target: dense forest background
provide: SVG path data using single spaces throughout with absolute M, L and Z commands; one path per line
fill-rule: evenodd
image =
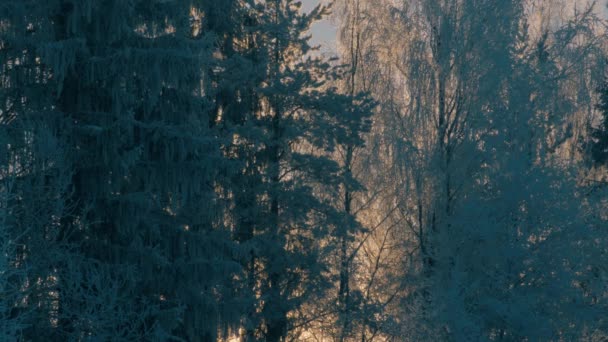
M 293 0 L 0 0 L 0 341 L 26 341 L 605 341 L 608 337 L 608 62 L 608 21 L 600 16 L 605 3 L 578 4 L 567 0 L 336 0 L 306 12 Z M 337 58 L 326 58 L 310 41 L 309 28 L 316 22 L 332 17 L 338 27 Z

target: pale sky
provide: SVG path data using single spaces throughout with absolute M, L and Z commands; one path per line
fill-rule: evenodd
M 336 38 L 336 27 L 329 20 L 325 20 L 316 24 L 312 28 L 312 45 L 322 45 L 321 51 L 322 53 L 335 54 Z M 324 0 L 301 0 L 303 10 L 308 11 L 312 10 L 318 3 Z

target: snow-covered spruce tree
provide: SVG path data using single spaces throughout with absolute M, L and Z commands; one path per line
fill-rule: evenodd
M 363 290 L 352 280 L 358 276 L 355 259 L 361 248 L 362 234 L 367 233 L 362 225 L 357 219 L 357 213 L 366 209 L 365 199 L 359 197 L 365 190 L 357 178 L 361 175 L 360 163 L 361 151 L 365 146 L 364 137 L 369 130 L 370 120 L 375 103 L 367 94 L 345 86 L 351 79 L 352 71 L 350 66 L 336 67 L 337 74 L 330 79 L 330 83 L 338 86 L 337 90 L 331 90 L 325 94 L 324 107 L 332 117 L 329 123 L 332 127 L 331 137 L 328 142 L 334 148 L 325 151 L 305 144 L 301 145 L 301 150 L 331 159 L 338 164 L 337 183 L 328 184 L 318 181 L 313 188 L 313 193 L 327 205 L 331 205 L 333 209 L 329 210 L 325 224 L 328 228 L 324 236 L 318 240 L 325 245 L 322 261 L 330 273 L 331 286 L 317 300 L 308 303 L 302 310 L 304 321 L 309 322 L 301 328 L 307 333 L 328 335 L 337 340 L 343 341 L 353 334 L 357 325 L 369 312 L 361 311 Z
M 351 290 L 352 277 L 351 273 L 356 272 L 354 265 L 355 258 L 361 246 L 356 237 L 361 235 L 365 230 L 361 223 L 357 221 L 356 214 L 365 207 L 359 203 L 366 200 L 355 198 L 365 189 L 357 178 L 360 176 L 357 157 L 361 158 L 360 151 L 364 146 L 363 136 L 369 129 L 369 118 L 372 114 L 374 104 L 366 94 L 358 92 L 355 80 L 356 66 L 351 64 L 349 72 L 342 77 L 346 78 L 343 82 L 351 84 L 340 88 L 347 94 L 345 103 L 338 119 L 339 130 L 335 133 L 336 152 L 334 155 L 340 167 L 341 180 L 336 199 L 336 208 L 339 214 L 339 220 L 334 224 L 335 228 L 331 233 L 338 257 L 337 271 L 338 277 L 338 291 L 337 295 L 338 315 L 336 323 L 338 327 L 338 341 L 344 341 L 351 333 L 351 325 L 356 316 L 360 320 L 361 316 L 367 316 L 368 312 L 361 312 L 362 291 L 353 286 Z
M 267 76 L 266 57 L 261 47 L 261 40 L 263 23 L 253 1 L 234 2 L 232 26 L 221 36 L 223 42 L 215 52 L 221 61 L 220 67 L 212 70 L 210 79 L 216 89 L 212 95 L 213 109 L 209 118 L 209 126 L 216 130 L 221 138 L 221 151 L 227 163 L 220 173 L 220 197 L 223 204 L 223 215 L 230 228 L 231 236 L 237 247 L 233 259 L 239 266 L 240 271 L 233 280 L 232 286 L 233 294 L 241 306 L 232 305 L 232 311 L 236 316 L 239 326 L 239 335 L 241 340 L 254 341 L 261 338 L 263 321 L 260 315 L 259 278 L 254 235 L 259 229 L 264 213 L 258 197 L 264 193 L 263 165 L 260 154 L 263 146 L 259 141 L 263 136 L 262 125 L 259 119 L 260 101 L 258 90 Z M 223 21 L 216 19 L 218 26 Z
M 4 340 L 34 339 L 50 335 L 57 320 L 57 299 L 56 256 L 61 253 L 61 243 L 57 241 L 60 228 L 60 218 L 70 214 L 70 208 L 65 205 L 65 198 L 69 192 L 70 164 L 65 158 L 66 141 L 60 137 L 60 130 L 66 126 L 60 115 L 53 110 L 53 87 L 48 86 L 50 72 L 41 64 L 37 50 L 47 37 L 44 33 L 36 30 L 41 25 L 48 24 L 49 16 L 39 16 L 29 11 L 25 2 L 1 1 L 0 6 L 0 148 L 0 233 L 1 237 L 0 294 L 2 301 L 0 312 L 0 338 Z M 45 6 L 40 6 L 43 12 L 49 9 Z
M 228 214 L 233 226 L 233 237 L 239 244 L 240 260 L 245 270 L 237 285 L 243 298 L 248 298 L 243 314 L 241 340 L 279 341 L 286 339 L 289 334 L 298 334 L 300 325 L 311 318 L 299 310 L 303 304 L 320 297 L 329 284 L 327 270 L 320 259 L 328 247 L 321 242 L 341 215 L 315 189 L 338 187 L 341 181 L 338 165 L 329 158 L 327 152 L 334 148 L 337 136 L 348 137 L 361 121 L 352 109 L 353 97 L 338 94 L 331 85 L 339 75 L 326 59 L 307 57 L 311 50 L 306 33 L 312 23 L 325 14 L 325 8 L 319 7 L 308 14 L 301 13 L 297 1 L 250 2 L 245 13 L 244 34 L 238 33 L 232 51 L 224 51 L 225 65 L 234 74 L 221 82 L 215 126 L 232 136 L 232 141 L 224 147 L 225 156 L 233 162 L 232 183 L 226 197 L 234 200 Z M 362 101 L 361 109 L 368 106 Z
M 41 296 L 54 299 L 49 311 L 29 323 L 27 339 L 48 335 L 60 340 L 99 339 L 126 340 L 181 338 L 192 341 L 215 341 L 220 327 L 229 327 L 232 321 L 222 307 L 230 305 L 231 274 L 238 270 L 231 261 L 232 243 L 225 232 L 215 196 L 217 174 L 223 166 L 216 135 L 209 126 L 213 103 L 213 83 L 209 74 L 220 69 L 212 56 L 225 33 L 213 31 L 225 28 L 226 21 L 216 24 L 206 19 L 221 9 L 231 10 L 234 3 L 225 1 L 58 1 L 3 2 L 3 29 L 12 31 L 11 40 L 3 40 L 3 50 L 24 54 L 23 60 L 36 65 L 27 76 L 44 78 L 32 87 L 24 83 L 24 78 L 15 77 L 9 81 L 16 94 L 11 101 L 32 109 L 29 100 L 46 101 L 41 125 L 51 127 L 54 119 L 62 124 L 52 132 L 66 145 L 60 156 L 70 168 L 66 206 L 74 210 L 70 214 L 53 216 L 59 222 L 54 243 L 67 243 L 65 254 L 53 255 L 51 271 L 54 287 L 41 292 Z M 19 92 L 35 88 L 37 97 Z M 28 110 L 13 110 L 18 115 L 26 115 Z
M 61 244 L 55 242 L 59 228 L 58 218 L 69 213 L 62 199 L 67 193 L 66 185 L 69 178 L 69 169 L 62 159 L 62 145 L 40 116 L 45 111 L 36 108 L 31 102 L 26 108 L 19 106 L 8 106 L 0 110 L 0 154 L 0 269 L 0 340 L 15 341 L 28 336 L 35 327 L 49 331 L 55 318 L 56 298 L 53 291 L 57 288 L 54 276 L 55 257 L 61 250 Z M 26 93 L 34 88 L 37 81 L 29 80 L 33 83 L 21 84 L 21 89 L 11 86 L 4 89 Z M 15 99 L 7 95 L 2 102 L 8 104 Z
M 0 306 L 0 338 L 7 340 L 17 340 L 20 332 L 27 318 L 25 312 L 17 312 L 19 303 L 23 300 L 24 296 L 21 287 L 27 277 L 28 270 L 19 266 L 16 262 L 18 251 L 18 243 L 15 243 L 11 233 L 10 223 L 12 211 L 11 202 L 15 195 L 12 190 L 13 180 L 6 176 L 3 171 L 2 187 L 0 191 L 0 234 L 0 294 L 3 300 Z M 4 140 L 3 145 L 8 144 Z
M 375 103 L 366 91 L 366 85 L 360 74 L 359 61 L 362 53 L 360 31 L 363 27 L 357 23 L 358 17 L 346 19 L 354 24 L 348 27 L 350 38 L 348 52 L 341 59 L 345 64 L 341 69 L 337 85 L 343 96 L 333 100 L 336 108 L 333 112 L 342 113 L 334 119 L 338 129 L 334 133 L 336 149 L 330 155 L 339 165 L 341 178 L 339 187 L 330 191 L 326 185 L 320 185 L 321 191 L 331 198 L 338 214 L 327 238 L 331 251 L 326 262 L 335 278 L 333 285 L 325 295 L 325 306 L 314 305 L 313 324 L 308 328 L 338 341 L 347 340 L 357 335 L 362 324 L 373 316 L 369 299 L 370 292 L 365 290 L 365 285 L 371 285 L 364 278 L 357 266 L 357 255 L 363 250 L 362 245 L 372 232 L 368 232 L 357 219 L 357 215 L 369 208 L 370 202 L 365 195 L 366 191 L 360 181 L 366 174 L 365 135 L 370 129 Z
M 437 277 L 434 287 L 439 322 L 445 323 L 445 337 L 455 340 L 579 340 L 598 330 L 606 303 L 602 302 L 601 265 L 605 254 L 601 246 L 607 240 L 593 209 L 584 198 L 582 189 L 577 187 L 575 173 L 552 163 L 554 136 L 559 136 L 560 123 L 568 119 L 569 100 L 559 95 L 559 71 L 542 38 L 537 42 L 528 43 L 525 31 L 514 31 L 507 43 L 503 56 L 510 60 L 494 67 L 493 87 L 486 85 L 483 89 L 496 91 L 495 95 L 482 97 L 486 115 L 485 132 L 479 131 L 478 146 L 483 166 L 471 174 L 475 180 L 456 207 L 450 221 L 451 229 L 440 232 L 438 240 L 443 248 L 437 252 Z M 512 21 L 513 29 L 526 27 L 524 18 L 520 23 Z

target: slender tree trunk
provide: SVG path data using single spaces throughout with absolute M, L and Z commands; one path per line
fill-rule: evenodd
M 339 299 L 341 328 L 340 329 L 339 341 L 342 342 L 347 338 L 350 322 L 350 313 L 351 309 L 350 304 L 350 256 L 348 252 L 348 235 L 351 227 L 344 227 L 344 231 L 341 237 L 340 246 L 340 280 L 338 301 Z M 356 80 L 358 69 L 360 38 L 359 25 L 360 5 L 359 0 L 354 0 L 355 11 L 353 17 L 350 35 L 350 60 L 351 66 L 348 92 L 352 99 L 356 91 Z M 348 184 L 343 184 L 345 192 L 343 202 L 345 217 L 349 218 L 352 214 L 352 194 L 349 188 Z M 350 176 L 352 170 L 354 147 L 347 143 L 346 150 L 346 157 L 344 163 L 344 173 Z
M 272 123 L 273 139 L 270 156 L 271 191 L 270 216 L 271 235 L 275 241 L 277 248 L 284 248 L 280 234 L 281 234 L 279 218 L 279 201 L 277 193 L 280 185 L 279 173 L 280 151 L 279 147 L 280 135 L 280 106 L 275 103 L 275 116 Z M 269 293 L 267 305 L 270 309 L 267 326 L 267 342 L 278 342 L 282 340 L 286 333 L 287 323 L 286 313 L 283 309 L 283 299 L 281 293 L 281 281 L 282 277 L 281 270 L 271 265 L 269 277 Z M 271 259 L 270 264 L 274 263 Z
M 340 278 L 339 291 L 340 319 L 342 324 L 339 338 L 340 342 L 344 341 L 347 335 L 350 321 L 349 316 L 351 308 L 350 307 L 350 256 L 348 252 L 348 237 L 349 227 L 345 227 L 344 231 L 341 237 L 340 246 Z M 352 202 L 351 193 L 345 184 L 344 207 L 346 217 L 351 216 L 351 206 Z M 353 148 L 348 145 L 345 167 L 347 173 L 351 172 L 351 168 L 353 152 Z
M 271 139 L 269 167 L 270 179 L 271 183 L 270 190 L 270 223 L 271 235 L 276 248 L 283 250 L 284 246 L 281 236 L 280 222 L 279 217 L 279 201 L 278 194 L 280 187 L 280 164 L 281 152 L 280 148 L 281 140 L 281 122 L 282 110 L 279 98 L 275 97 L 272 100 L 273 115 L 271 125 Z M 269 342 L 279 342 L 283 340 L 287 332 L 287 312 L 285 312 L 281 288 L 282 270 L 277 267 L 272 267 L 273 260 L 270 260 L 269 293 L 267 306 L 269 307 L 271 312 L 267 313 L 270 317 L 266 317 L 267 321 L 266 328 L 267 328 L 266 339 Z M 273 55 L 274 59 L 272 72 L 273 82 L 275 86 L 280 84 L 281 43 L 281 38 L 277 35 L 275 39 Z M 275 22 L 278 26 L 280 23 L 281 0 L 275 0 L 274 4 L 275 16 Z
M 62 112 L 64 116 L 71 116 L 77 109 L 77 102 L 78 95 L 77 84 L 78 80 L 72 72 L 69 72 L 62 85 L 62 92 L 58 100 L 58 109 Z M 74 329 L 65 307 L 66 296 L 68 296 L 65 290 L 66 286 L 66 279 L 60 275 L 57 286 L 58 300 L 57 313 L 58 321 L 55 336 L 59 338 L 66 338 L 66 334 L 72 333 Z M 60 11 L 55 17 L 55 39 L 58 41 L 68 39 L 67 25 L 68 17 L 71 13 L 73 9 L 73 3 L 66 1 L 61 3 Z M 73 226 L 73 218 L 62 217 L 60 230 L 57 243 L 65 242 L 70 230 Z M 77 177 L 81 176 L 79 172 L 75 172 L 72 177 L 71 182 L 74 187 L 74 195 L 67 199 L 68 204 L 72 205 L 76 204 L 83 205 L 78 197 L 82 192 L 77 181 Z M 66 274 L 61 271 L 65 266 L 64 262 L 54 264 L 60 274 Z

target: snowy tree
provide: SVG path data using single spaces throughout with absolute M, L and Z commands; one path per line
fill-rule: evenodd
M 2 161 L 0 171 L 0 233 L 1 237 L 0 292 L 3 299 L 0 311 L 1 338 L 7 340 L 17 340 L 29 336 L 30 331 L 38 329 L 50 329 L 56 313 L 54 271 L 54 254 L 58 252 L 58 247 L 55 243 L 59 229 L 58 218 L 69 213 L 62 199 L 66 195 L 67 173 L 61 155 L 61 144 L 38 119 L 35 111 L 27 111 L 27 117 L 10 117 L 20 112 L 2 109 L 0 116 L 4 121 L 0 134 Z
M 214 57 L 216 32 L 200 24 L 204 17 L 228 3 L 191 2 L 53 1 L 43 4 L 35 2 L 7 3 L 2 6 L 9 21 L 3 28 L 13 31 L 12 40 L 3 41 L 5 50 L 24 54 L 21 58 L 31 64 L 29 76 L 41 78 L 32 86 L 11 74 L 10 85 L 16 94 L 33 87 L 39 93 L 20 95 L 2 103 L 20 103 L 31 109 L 31 101 L 43 101 L 41 125 L 52 127 L 55 120 L 61 123 L 54 133 L 66 144 L 60 156 L 70 168 L 66 171 L 69 178 L 66 206 L 74 211 L 68 215 L 59 215 L 57 241 L 68 244 L 64 255 L 54 255 L 53 286 L 45 295 L 54 299 L 54 321 L 48 327 L 57 339 L 106 338 L 130 340 L 143 338 L 164 339 L 171 337 L 207 341 L 215 340 L 221 326 L 229 327 L 232 322 L 222 307 L 230 305 L 231 274 L 238 270 L 230 260 L 232 245 L 217 207 L 215 178 L 222 166 L 219 141 L 208 125 L 212 110 L 210 72 L 218 67 Z M 26 111 L 14 109 L 17 116 L 28 115 Z M 71 262 L 78 257 L 83 262 Z
M 551 200 L 543 207 L 547 216 L 553 209 L 567 216 L 559 227 L 573 239 L 582 230 L 602 240 L 602 233 L 581 222 L 593 221 L 588 207 L 569 206 L 561 201 L 569 192 L 584 191 L 572 185 L 579 180 L 570 178 L 562 183 L 555 180 L 573 173 L 563 162 L 579 131 L 571 131 L 591 101 L 585 94 L 594 76 L 588 77 L 587 70 L 598 70 L 602 63 L 593 63 L 600 54 L 601 34 L 594 30 L 597 20 L 591 8 L 574 12 L 572 17 L 533 39 L 527 36 L 530 30 L 527 20 L 535 16 L 530 2 L 506 1 L 499 4 L 483 1 L 370 2 L 360 1 L 363 14 L 351 12 L 342 22 L 345 29 L 340 41 L 348 43 L 353 40 L 349 25 L 360 17 L 365 27 L 359 37 L 364 47 L 359 63 L 373 71 L 371 77 L 362 76 L 380 103 L 372 140 L 378 140 L 381 169 L 397 187 L 390 202 L 380 209 L 390 213 L 395 203 L 398 210 L 389 221 L 403 226 L 404 266 L 413 265 L 403 271 L 408 295 L 403 295 L 402 330 L 410 339 L 473 338 L 496 338 L 487 330 L 479 335 L 457 335 L 467 329 L 483 329 L 479 322 L 455 321 L 455 317 L 464 319 L 467 308 L 457 313 L 452 296 L 458 299 L 458 286 L 445 287 L 461 249 L 456 241 L 470 241 L 469 228 L 482 235 L 485 229 L 495 231 L 488 236 L 506 234 L 498 223 L 471 224 L 463 218 L 482 204 L 468 205 L 484 186 L 497 186 L 485 172 L 495 167 L 496 155 L 508 158 L 503 146 L 497 149 L 500 140 L 523 151 L 495 168 L 498 183 L 506 174 L 531 175 L 539 181 L 522 182 L 521 188 L 528 189 L 532 183 L 537 185 L 517 196 L 539 196 L 538 186 L 560 198 Z M 562 278 L 564 295 L 571 292 L 568 281 L 576 282 L 574 275 L 586 268 L 582 266 Z M 497 201 L 481 210 L 487 214 L 502 210 Z M 589 253 L 599 253 L 598 247 L 579 234 L 579 243 L 590 243 Z M 556 263 L 558 259 L 550 259 L 548 253 L 536 256 L 538 262 Z M 524 158 L 530 158 L 530 169 L 522 168 Z M 474 248 L 473 242 L 466 242 L 463 251 Z M 551 242 L 558 245 L 569 240 L 556 238 Z M 470 278 L 463 281 L 463 288 L 475 282 Z M 510 273 L 498 267 L 496 273 L 502 275 Z M 473 264 L 474 258 L 464 262 L 465 268 Z M 347 45 L 343 52 L 347 57 L 350 53 Z M 580 76 L 572 70 L 584 71 Z M 497 133 L 504 129 L 510 133 Z
M 334 87 L 341 72 L 324 59 L 307 55 L 311 50 L 306 33 L 311 24 L 326 14 L 326 8 L 318 6 L 309 14 L 300 13 L 300 5 L 293 1 L 269 1 L 250 5 L 245 13 L 245 31 L 237 40 L 233 51 L 239 51 L 232 59 L 227 53 L 224 58 L 234 60 L 228 66 L 241 75 L 238 79 L 224 78 L 220 111 L 216 124 L 232 136 L 232 141 L 224 147 L 226 156 L 234 162 L 231 174 L 232 184 L 226 196 L 234 201 L 229 213 L 234 229 L 233 238 L 238 241 L 245 273 L 239 283 L 242 295 L 249 298 L 243 319 L 242 340 L 284 340 L 290 331 L 297 335 L 301 323 L 308 321 L 313 313 L 300 311 L 304 304 L 321 297 L 329 283 L 322 257 L 329 247 L 320 243 L 330 231 L 329 227 L 344 223 L 341 215 L 325 199 L 326 187 L 338 187 L 346 176 L 341 175 L 338 165 L 327 156 L 338 143 L 359 142 L 358 131 L 365 113 L 369 113 L 369 100 L 338 93 Z
M 593 322 L 599 322 L 603 304 L 594 299 L 602 290 L 597 277 L 592 280 L 594 291 L 585 290 L 590 270 L 598 270 L 597 258 L 602 258 L 602 250 L 598 243 L 606 238 L 592 212 L 584 202 L 582 189 L 577 189 L 576 180 L 571 172 L 551 165 L 550 146 L 552 142 L 547 133 L 547 111 L 559 122 L 559 107 L 546 107 L 553 104 L 546 99 L 559 96 L 550 89 L 556 89 L 551 61 L 543 58 L 545 46 L 541 43 L 527 50 L 524 43 L 514 40 L 512 60 L 500 74 L 507 79 L 499 89 L 504 96 L 488 96 L 488 114 L 491 130 L 481 139 L 483 167 L 476 174 L 476 184 L 468 192 L 453 216 L 452 231 L 445 231 L 441 237 L 446 248 L 439 259 L 440 268 L 447 270 L 439 282 L 444 321 L 448 322 L 446 334 L 455 340 L 468 339 L 478 340 L 531 339 L 538 340 L 581 339 L 586 331 L 598 329 Z

